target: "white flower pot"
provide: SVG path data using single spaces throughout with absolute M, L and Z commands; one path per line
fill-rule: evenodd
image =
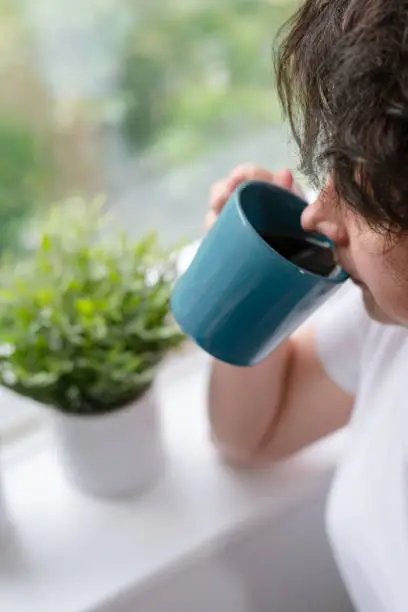
M 132 495 L 141 491 L 154 481 L 161 471 L 163 460 L 160 426 L 154 390 L 152 388 L 138 401 L 114 412 L 98 416 L 77 416 L 56 412 L 53 416 L 53 425 L 56 441 L 56 447 L 62 467 L 69 480 L 77 489 L 86 494 L 101 497 L 119 497 Z

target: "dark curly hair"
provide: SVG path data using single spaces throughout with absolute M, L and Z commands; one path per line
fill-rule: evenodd
M 278 91 L 300 150 L 302 171 L 317 185 L 330 173 L 338 196 L 374 226 L 402 232 L 408 231 L 408 0 L 306 0 L 289 23 L 289 29 L 279 47 L 276 58 L 277 81 Z

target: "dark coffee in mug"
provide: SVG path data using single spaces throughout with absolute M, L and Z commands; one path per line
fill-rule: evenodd
M 277 252 L 282 256 L 296 265 L 300 268 L 321 276 L 328 276 L 336 269 L 336 264 L 332 248 L 329 244 L 320 241 L 312 236 L 298 237 L 280 235 L 262 234 L 263 240 Z

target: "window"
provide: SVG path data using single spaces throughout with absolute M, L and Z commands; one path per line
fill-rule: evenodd
M 103 192 L 119 223 L 135 237 L 156 228 L 164 243 L 196 239 L 201 233 L 209 185 L 239 162 L 251 161 L 269 166 L 295 165 L 274 90 L 271 55 L 272 41 L 278 29 L 297 7 L 297 0 L 172 0 L 46 0 L 26 1 L 1 0 L 0 9 L 0 205 L 1 253 L 12 252 L 15 258 L 31 246 L 33 223 L 64 199 L 77 194 L 88 198 Z M 0 432 L 10 439 L 38 422 L 37 413 L 23 402 L 12 401 L 7 394 L 0 396 Z

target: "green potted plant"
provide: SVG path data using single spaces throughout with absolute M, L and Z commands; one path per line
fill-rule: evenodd
M 161 250 L 153 234 L 135 243 L 111 230 L 99 203 L 87 203 L 80 199 L 73 199 L 61 206 L 55 207 L 40 233 L 38 249 L 26 260 L 5 268 L 2 273 L 0 292 L 0 334 L 3 344 L 0 353 L 0 383 L 12 390 L 47 406 L 51 415 L 56 438 L 56 449 L 69 479 L 83 492 L 101 496 L 119 496 L 134 493 L 153 480 L 161 465 L 162 450 L 154 382 L 159 365 L 168 351 L 179 345 L 183 337 L 172 321 L 169 313 L 170 293 L 177 273 L 174 252 Z

